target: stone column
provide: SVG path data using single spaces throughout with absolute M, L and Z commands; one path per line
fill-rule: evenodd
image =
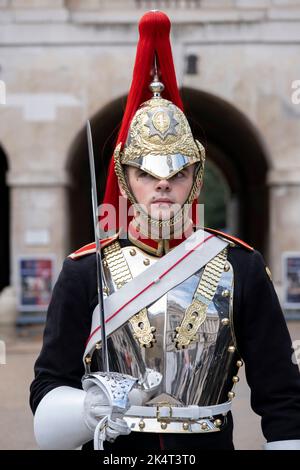
M 66 200 L 68 181 L 67 174 L 37 173 L 9 173 L 8 178 L 8 183 L 11 189 L 11 287 L 6 289 L 0 299 L 0 323 L 13 323 L 18 315 L 17 307 L 18 303 L 19 271 L 18 261 L 20 256 L 25 255 L 36 256 L 53 255 L 55 260 L 54 282 L 68 251 L 68 226 Z

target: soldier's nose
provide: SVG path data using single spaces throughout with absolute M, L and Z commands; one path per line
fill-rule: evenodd
M 158 180 L 157 184 L 156 185 L 156 189 L 159 190 L 164 190 L 166 191 L 170 189 L 170 185 L 169 180 L 165 179 L 161 180 Z

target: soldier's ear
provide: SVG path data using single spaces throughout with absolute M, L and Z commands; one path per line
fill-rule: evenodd
M 126 199 L 128 199 L 128 198 L 125 191 L 122 186 L 121 186 L 119 182 L 118 181 L 119 190 L 121 195 Z
M 203 184 L 203 182 L 202 180 L 198 189 L 195 194 L 194 200 L 199 198 Z

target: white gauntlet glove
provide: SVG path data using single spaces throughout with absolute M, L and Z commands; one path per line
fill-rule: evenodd
M 34 433 L 38 444 L 41 449 L 48 449 L 63 450 L 79 448 L 94 437 L 98 439 L 95 449 L 101 447 L 101 441 L 98 445 L 99 438 L 112 440 L 121 434 L 126 434 L 130 431 L 125 420 L 122 419 L 122 414 L 112 416 L 112 412 L 113 408 L 110 400 L 105 392 L 91 380 L 82 384 L 87 391 L 66 386 L 57 387 L 48 392 L 43 398 L 39 404 L 35 413 L 34 420 Z M 105 431 L 105 435 L 97 436 L 94 431 L 99 424 L 98 433 L 103 428 Z M 139 390 L 134 389 L 135 395 L 135 399 L 139 397 Z M 139 404 L 136 399 L 131 404 Z M 104 419 L 102 426 L 99 422 Z
M 116 417 L 115 419 L 111 419 L 112 407 L 106 394 L 100 389 L 98 385 L 93 385 L 88 388 L 84 402 L 84 416 L 85 422 L 88 427 L 94 434 L 94 446 L 97 447 L 99 441 L 107 440 L 112 442 L 120 435 L 128 435 L 131 431 L 123 417 L 121 418 Z
M 94 373 L 84 377 L 82 382 L 83 390 L 67 386 L 60 386 L 51 390 L 43 397 L 38 406 L 34 418 L 34 432 L 39 447 L 43 449 L 73 449 L 78 448 L 92 439 L 94 434 L 95 442 L 95 448 L 101 448 L 104 439 L 113 440 L 119 435 L 129 433 L 130 429 L 123 417 L 130 405 L 142 406 L 149 400 L 161 382 L 160 374 L 149 369 L 146 373 L 143 382 L 140 383 L 138 388 L 134 388 L 136 381 L 133 377 L 114 373 Z
M 89 429 L 94 432 L 94 449 L 99 450 L 103 450 L 103 441 L 106 440 L 112 442 L 120 435 L 128 435 L 131 431 L 124 419 L 124 415 L 130 406 L 135 403 L 130 403 L 128 396 L 131 390 L 138 380 L 130 376 L 112 372 L 104 373 L 98 372 L 84 376 L 82 382 L 83 389 L 87 392 L 84 402 L 84 416 L 85 422 Z

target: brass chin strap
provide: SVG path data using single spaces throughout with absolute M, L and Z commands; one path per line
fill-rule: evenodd
M 113 280 L 119 290 L 125 283 L 126 283 L 133 278 L 126 260 L 124 256 L 120 245 L 118 241 L 117 241 L 104 248 L 103 252 L 105 259 Z M 150 348 L 156 342 L 154 334 L 155 328 L 150 325 L 147 312 L 147 308 L 143 308 L 142 310 L 132 317 L 129 321 L 133 329 L 135 338 L 140 342 L 140 346 Z
M 195 141 L 199 151 L 200 158 L 199 167 L 195 176 L 193 185 L 186 201 L 180 210 L 175 215 L 175 216 L 167 220 L 159 220 L 151 218 L 150 216 L 141 209 L 140 214 L 148 225 L 155 228 L 171 228 L 184 218 L 185 206 L 192 204 L 195 198 L 195 196 L 201 185 L 203 178 L 205 162 L 205 152 L 203 146 L 196 139 Z M 125 192 L 128 199 L 133 205 L 139 205 L 134 196 L 131 192 L 128 186 L 123 167 L 121 163 L 121 149 L 122 143 L 120 142 L 116 148 L 114 154 L 115 170 L 119 183 Z
M 205 320 L 208 307 L 216 292 L 227 259 L 228 249 L 226 247 L 206 265 L 195 293 L 192 304 L 187 308 L 183 319 L 180 326 L 176 328 L 176 333 L 174 341 L 177 349 L 184 349 L 192 342 L 196 340 L 196 335 L 201 325 Z

